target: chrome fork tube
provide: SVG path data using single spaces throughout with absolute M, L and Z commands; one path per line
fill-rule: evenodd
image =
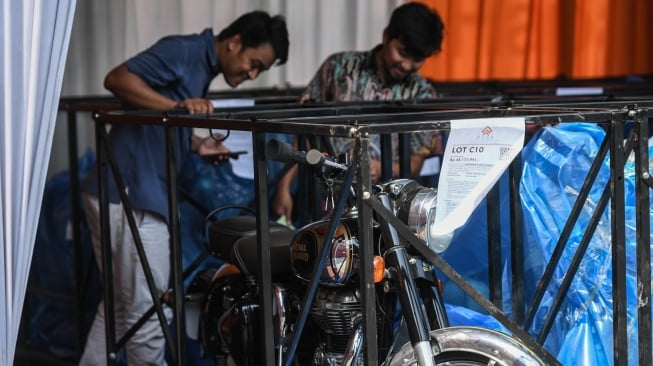
M 350 337 L 346 351 L 344 357 L 342 365 L 345 366 L 350 366 L 355 365 L 357 361 L 362 353 L 363 345 L 363 335 L 362 322 L 359 318 L 355 324 L 353 332 Z

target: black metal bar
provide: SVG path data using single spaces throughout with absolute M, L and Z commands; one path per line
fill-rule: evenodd
M 489 298 L 497 308 L 502 308 L 502 257 L 501 238 L 500 205 L 499 192 L 501 180 L 498 180 L 488 193 L 486 197 L 487 226 L 488 244 L 488 268 L 489 290 Z
M 644 179 L 650 176 L 649 170 L 648 137 L 649 129 L 648 110 L 638 110 L 635 115 L 633 132 L 636 137 L 637 145 L 635 151 L 635 175 L 636 205 L 636 247 L 638 292 L 637 296 L 638 312 L 638 352 L 640 365 L 649 365 L 653 364 L 651 317 L 651 261 L 650 238 L 650 203 L 649 188 Z
M 257 248 L 259 273 L 259 277 L 257 280 L 260 285 L 259 289 L 261 296 L 261 315 L 262 320 L 261 339 L 264 341 L 259 346 L 263 356 L 266 365 L 275 365 L 275 348 L 274 333 L 272 291 L 270 241 L 268 206 L 267 175 L 267 165 L 264 152 L 265 152 L 266 137 L 265 133 L 260 133 L 257 131 L 252 134 L 252 139 L 255 168 L 254 175 L 254 184 L 257 189 L 255 194 L 257 218 L 256 222 L 257 236 Z
M 391 180 L 393 176 L 393 151 L 391 141 L 391 134 L 382 134 L 380 137 L 380 146 L 381 154 L 380 158 L 381 170 L 381 180 L 386 181 Z
M 378 345 L 376 341 L 377 334 L 376 311 L 376 299 L 372 268 L 373 268 L 373 257 L 372 212 L 369 206 L 363 204 L 363 201 L 369 200 L 371 190 L 369 145 L 370 141 L 369 137 L 365 136 L 356 138 L 356 154 L 360 160 L 358 166 L 356 193 L 358 197 L 363 199 L 357 202 L 361 265 L 360 287 L 361 291 L 361 306 L 363 310 L 363 328 L 365 343 L 364 355 L 365 365 L 378 365 Z
M 398 145 L 399 173 L 399 177 L 407 178 L 412 177 L 411 170 L 411 160 L 412 154 L 410 141 L 411 137 L 411 133 L 399 133 L 398 136 Z
M 183 285 L 183 270 L 181 244 L 181 231 L 179 217 L 179 195 L 177 189 L 178 169 L 177 165 L 178 143 L 177 127 L 171 126 L 165 126 L 167 160 L 168 208 L 170 243 L 171 279 L 173 292 L 173 302 L 175 338 L 174 351 L 172 354 L 173 361 L 177 365 L 182 366 L 186 364 L 185 359 L 185 342 L 186 336 Z M 163 312 L 159 310 L 160 300 L 155 294 L 153 286 L 150 284 L 150 289 L 162 327 L 165 331 L 167 324 Z
M 98 168 L 98 197 L 100 224 L 101 252 L 102 272 L 105 279 L 103 282 L 103 301 L 105 316 L 105 332 L 107 365 L 117 365 L 117 354 L 115 328 L 113 285 L 113 280 L 111 240 L 109 214 L 108 182 L 107 151 L 106 140 L 107 136 L 104 123 L 95 123 L 95 132 Z
M 267 132 L 275 132 L 286 133 L 290 130 L 297 134 L 333 136 L 351 138 L 353 129 L 369 135 L 399 133 L 410 131 L 424 131 L 449 129 L 451 120 L 465 118 L 492 118 L 525 116 L 529 124 L 538 125 L 584 121 L 609 121 L 610 111 L 615 109 L 613 104 L 610 108 L 604 106 L 600 109 L 575 110 L 571 108 L 546 108 L 528 109 L 526 105 L 521 108 L 498 108 L 476 105 L 472 109 L 453 106 L 440 105 L 429 107 L 425 110 L 407 108 L 390 110 L 383 110 L 370 114 L 363 114 L 365 110 L 341 111 L 335 107 L 330 109 L 326 117 L 313 114 L 314 109 L 297 109 L 275 116 L 273 111 L 262 110 L 254 114 L 232 113 L 206 116 L 190 115 L 171 117 L 171 124 L 183 127 L 216 128 L 225 128 L 241 130 L 250 130 L 253 124 Z M 135 115 L 111 113 L 103 117 L 112 122 L 129 122 Z M 145 124 L 158 124 L 157 119 L 150 115 L 139 113 L 138 117 Z M 349 115 L 340 114 L 348 111 Z
M 74 303 L 76 320 L 77 336 L 76 342 L 79 351 L 83 350 L 84 346 L 84 318 L 83 305 L 85 292 L 83 270 L 81 228 L 82 216 L 80 208 L 80 198 L 79 175 L 77 151 L 78 151 L 77 124 L 76 112 L 68 110 L 67 115 L 68 151 L 70 186 L 71 219 L 71 235 L 73 244 L 74 278 L 74 293 L 75 299 Z
M 136 223 L 130 201 L 127 195 L 127 190 L 118 169 L 110 142 L 106 130 L 102 129 L 104 145 L 106 149 L 105 154 L 112 172 L 117 188 L 125 216 L 132 235 L 142 269 L 144 273 L 147 285 L 153 300 L 155 306 L 155 310 L 165 338 L 168 345 L 172 347 L 173 343 L 161 302 L 157 295 L 156 287 L 154 283 L 151 267 L 149 264 Z M 116 344 L 119 350 L 125 345 L 129 338 L 137 329 L 133 330 L 129 329 L 119 340 Z M 174 349 L 171 348 L 172 358 L 176 360 Z M 176 181 L 173 186 L 176 187 Z M 107 208 L 109 203 L 107 199 Z M 173 245 L 171 236 L 171 245 Z
M 522 168 L 521 154 L 518 154 L 509 167 L 509 179 L 510 215 L 510 223 L 511 239 L 510 243 L 511 273 L 511 285 L 513 320 L 519 324 L 522 324 L 524 320 L 525 302 L 524 293 L 525 284 L 524 277 L 524 250 L 523 215 L 519 190 Z
M 297 191 L 296 199 L 295 201 L 299 203 L 298 216 L 298 220 L 301 227 L 319 218 L 322 214 L 320 197 L 317 193 L 314 181 L 310 179 L 309 171 L 304 165 L 295 163 L 298 174 L 298 182 L 299 188 Z M 303 151 L 308 150 L 308 145 L 306 140 L 306 136 L 300 135 L 298 138 L 298 150 Z
M 611 176 L 610 180 L 611 196 L 611 226 L 612 258 L 613 331 L 613 356 L 615 365 L 626 365 L 628 361 L 628 334 L 627 313 L 626 262 L 627 264 L 625 241 L 625 216 L 624 179 L 623 168 L 625 160 L 624 153 L 624 127 L 621 113 L 613 113 L 610 131 L 610 164 Z

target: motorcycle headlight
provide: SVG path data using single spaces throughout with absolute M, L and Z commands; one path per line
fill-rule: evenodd
M 355 274 L 358 267 L 358 240 L 354 234 L 356 226 L 356 220 L 343 220 L 339 225 L 334 235 L 330 252 L 328 253 L 324 269 L 320 276 L 320 283 L 324 285 L 342 285 Z M 291 266 L 295 275 L 299 278 L 310 281 L 313 269 L 317 264 L 319 254 L 329 225 L 329 221 L 318 221 L 299 230 L 291 242 Z
M 414 232 L 416 236 L 425 241 L 428 246 L 437 253 L 440 253 L 447 249 L 452 239 L 452 234 L 442 235 L 434 233 L 437 198 L 437 189 L 424 187 L 412 180 L 402 179 L 388 183 L 386 190 L 394 196 L 395 206 L 397 209 L 397 216 Z

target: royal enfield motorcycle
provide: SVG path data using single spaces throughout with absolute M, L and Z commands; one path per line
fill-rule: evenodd
M 361 268 L 357 202 L 348 164 L 333 161 L 316 149 L 305 152 L 293 151 L 290 145 L 272 140 L 266 147 L 266 158 L 281 161 L 294 161 L 310 166 L 316 180 L 325 187 L 325 213 L 323 218 L 296 230 L 271 222 L 270 233 L 274 333 L 277 365 L 365 365 L 364 346 L 366 342 L 377 342 L 380 363 L 384 365 L 541 365 L 546 364 L 522 343 L 503 333 L 479 327 L 450 327 L 441 293 L 441 286 L 430 263 L 398 235 L 396 228 L 378 214 L 373 216 L 374 272 L 378 336 L 372 340 L 364 340 L 360 279 Z M 216 364 L 263 365 L 259 349 L 261 333 L 257 254 L 256 218 L 252 216 L 234 216 L 214 221 L 207 220 L 207 251 L 229 263 L 219 268 L 206 270 L 195 278 L 186 295 L 187 323 L 198 323 L 192 335 L 201 342 L 203 354 L 214 359 Z M 423 237 L 433 219 L 437 197 L 436 189 L 423 187 L 413 180 L 399 179 L 374 186 L 370 197 L 407 225 L 418 237 Z M 346 205 L 334 223 L 336 205 L 333 196 L 347 194 Z M 306 293 L 313 288 L 315 293 L 306 300 Z

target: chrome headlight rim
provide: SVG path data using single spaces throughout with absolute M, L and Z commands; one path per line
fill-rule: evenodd
M 430 241 L 429 235 L 430 231 L 430 227 L 434 224 L 435 218 L 435 212 L 437 201 L 437 190 L 430 188 L 423 188 L 416 194 L 411 203 L 408 215 L 407 224 L 410 230 L 414 232 L 419 238 L 423 240 L 429 245 Z
M 435 218 L 438 192 L 436 188 L 424 187 L 416 181 L 411 179 L 397 179 L 386 184 L 384 190 L 390 194 L 393 200 L 397 217 L 404 222 L 411 232 L 412 232 L 428 246 L 436 252 L 437 242 L 431 235 L 431 230 L 435 223 Z
M 319 284 L 327 286 L 343 286 L 357 273 L 358 249 L 358 241 L 356 237 L 352 232 L 348 223 L 349 219 L 342 219 L 338 226 L 334 235 L 331 251 L 327 255 L 327 261 L 320 277 Z M 294 275 L 298 278 L 307 282 L 311 280 L 311 275 L 315 267 L 319 252 L 324 244 L 324 234 L 328 228 L 330 220 L 320 220 L 305 226 L 298 230 L 293 239 L 290 247 L 291 255 L 291 267 Z M 299 255 L 307 255 L 307 267 L 311 268 L 301 272 L 296 265 L 296 261 Z M 300 243 L 301 238 L 310 239 L 310 243 Z M 309 247 L 299 248 L 297 246 L 313 246 L 314 250 L 309 253 Z

